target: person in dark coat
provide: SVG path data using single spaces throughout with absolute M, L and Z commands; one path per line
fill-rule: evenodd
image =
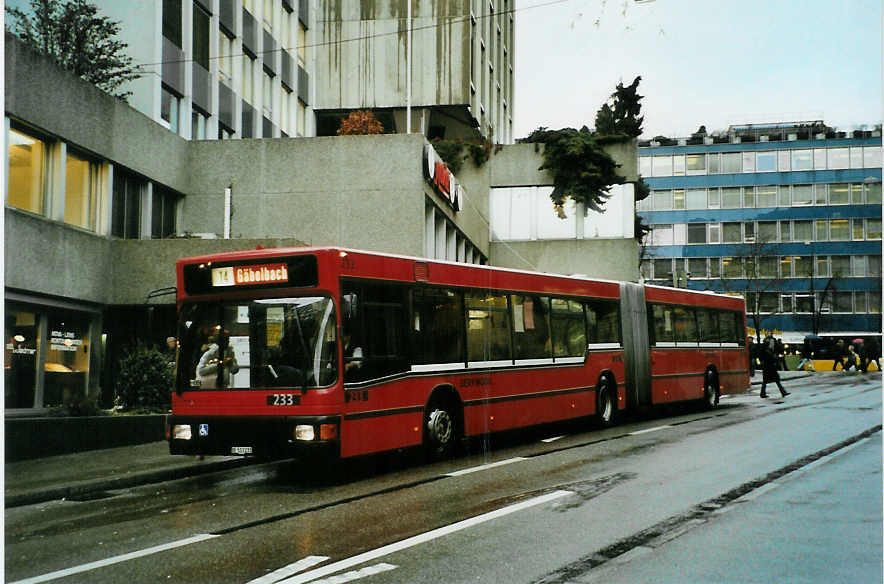
M 783 398 L 790 394 L 783 388 L 778 371 L 778 360 L 776 350 L 776 341 L 772 336 L 768 336 L 764 340 L 761 350 L 762 372 L 762 382 L 760 396 L 762 398 L 767 398 L 766 389 L 767 383 L 772 382 L 776 384 Z
M 874 361 L 879 371 L 881 370 L 880 360 L 880 347 L 877 340 L 873 338 L 869 340 L 867 344 L 865 344 L 865 357 L 863 365 L 863 372 L 867 372 L 869 364 Z
M 836 371 L 839 364 L 841 365 L 842 371 L 845 366 L 844 359 L 846 355 L 846 348 L 843 340 L 839 339 L 836 344 L 834 348 L 834 359 L 832 371 Z

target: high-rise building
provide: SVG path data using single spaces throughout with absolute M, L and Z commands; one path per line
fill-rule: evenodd
M 640 143 L 639 171 L 652 190 L 650 196 L 636 205 L 638 214 L 652 229 L 642 249 L 642 276 L 654 283 L 745 294 L 747 298 L 748 325 L 769 331 L 780 331 L 787 340 L 798 341 L 807 333 L 881 333 L 881 274 L 882 160 L 881 127 L 847 132 L 829 128 L 821 121 L 733 126 L 718 135 L 695 134 L 685 139 L 657 139 Z
M 399 0 L 380 0 L 369 2 L 333 2 L 320 0 L 316 18 L 316 103 L 317 134 L 334 134 L 341 116 L 355 109 L 371 109 L 387 128 L 403 134 L 407 129 L 406 109 L 410 104 L 412 117 L 411 131 L 428 137 L 449 139 L 482 137 L 497 143 L 512 143 L 513 137 L 514 0 L 413 0 L 410 21 L 406 3 Z
M 313 0 L 166 0 L 151 2 L 120 2 L 113 0 L 95 0 L 100 11 L 121 25 L 120 38 L 128 44 L 127 52 L 142 69 L 143 77 L 132 83 L 129 104 L 186 139 L 264 138 L 314 135 L 312 116 L 312 64 L 314 55 Z

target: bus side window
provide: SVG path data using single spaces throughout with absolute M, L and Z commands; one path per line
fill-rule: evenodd
M 551 305 L 553 348 L 555 357 L 582 357 L 586 354 L 587 342 L 586 320 L 583 303 L 576 301 L 557 298 L 552 298 Z
M 619 305 L 617 301 L 601 300 L 590 301 L 586 304 L 588 327 L 588 343 L 620 343 L 621 338 L 620 331 L 620 320 Z
M 467 338 L 468 362 L 504 361 L 512 359 L 510 324 L 510 320 L 507 297 L 501 294 L 495 294 L 489 291 L 477 291 L 465 293 L 465 300 L 467 315 Z
M 375 282 L 353 283 L 345 282 L 341 295 L 359 298 L 350 316 L 343 319 L 345 381 L 359 381 L 377 378 L 403 371 L 407 368 L 406 345 L 406 307 L 404 286 Z M 347 352 L 348 336 L 351 349 Z
M 513 294 L 510 299 L 512 305 L 514 350 L 515 359 L 528 359 L 551 358 L 552 354 L 552 345 L 550 335 L 549 308 L 549 297 L 519 295 Z
M 465 359 L 463 344 L 463 299 L 461 293 L 443 288 L 419 287 L 412 290 L 410 338 L 412 360 L 413 364 L 426 364 L 463 363 Z

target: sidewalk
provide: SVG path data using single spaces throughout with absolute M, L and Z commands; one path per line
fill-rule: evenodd
M 146 444 L 80 452 L 71 454 L 7 463 L 4 468 L 4 495 L 7 508 L 61 499 L 87 498 L 104 491 L 131 487 L 203 474 L 257 463 L 251 458 L 213 456 L 201 460 L 193 456 L 170 455 L 165 440 Z M 813 375 L 809 372 L 793 371 L 781 371 L 780 376 L 784 382 Z M 757 370 L 750 380 L 753 386 L 761 385 L 761 372 Z
M 6 508 L 60 499 L 87 498 L 103 491 L 125 488 L 198 475 L 256 463 L 252 458 L 212 456 L 201 460 L 193 456 L 169 455 L 168 442 L 160 441 L 144 444 L 89 451 L 8 463 L 4 467 L 4 495 Z

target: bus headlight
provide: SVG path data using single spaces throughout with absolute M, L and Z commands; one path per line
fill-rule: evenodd
M 313 425 L 296 425 L 294 431 L 294 439 L 301 441 L 313 441 L 315 438 L 315 431 Z
M 174 425 L 172 432 L 172 439 L 188 440 L 192 440 L 192 435 L 191 426 L 188 424 L 181 424 L 177 425 Z

